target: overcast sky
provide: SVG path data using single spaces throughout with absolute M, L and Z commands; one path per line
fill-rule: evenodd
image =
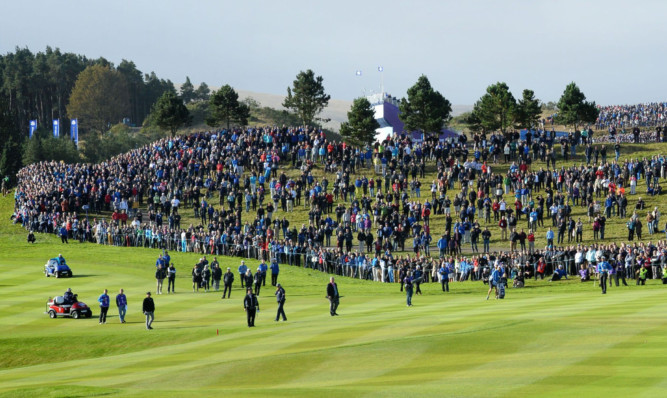
M 117 65 L 123 58 L 134 61 L 139 69 L 181 84 L 188 75 L 195 84 L 203 81 L 212 86 L 229 84 L 238 89 L 283 95 L 299 70 L 312 69 L 324 78 L 325 89 L 336 99 L 350 100 L 372 90 L 379 91 L 381 78 L 377 66 L 384 66 L 384 90 L 401 98 L 421 74 L 427 74 L 433 86 L 454 104 L 473 104 L 490 84 L 504 80 L 518 98 L 524 88 L 531 88 L 542 101 L 557 100 L 568 82 L 575 81 L 589 99 L 601 104 L 612 104 L 667 100 L 665 72 L 667 57 L 664 43 L 667 31 L 667 1 L 413 1 L 313 0 L 283 1 L 143 1 L 139 0 L 77 1 L 4 1 L 0 18 L 0 53 L 10 52 L 17 46 L 40 52 L 48 45 L 93 58 L 103 56 Z

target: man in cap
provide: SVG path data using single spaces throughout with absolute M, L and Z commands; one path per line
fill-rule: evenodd
M 234 276 L 231 270 L 228 266 L 226 272 L 223 276 L 224 289 L 222 299 L 226 298 L 224 297 L 230 298 L 231 296 L 232 285 L 234 280 Z
M 146 317 L 146 326 L 147 330 L 152 330 L 152 323 L 154 319 L 154 315 L 155 307 L 154 302 L 151 296 L 151 292 L 149 290 L 146 294 L 146 297 L 143 302 L 143 311 Z
M 285 291 L 282 287 L 281 284 L 277 284 L 277 288 L 275 293 L 278 305 L 277 314 L 275 320 L 275 321 L 279 321 L 281 314 L 284 322 L 285 320 L 286 322 L 286 315 L 284 311 L 284 304 L 286 299 L 285 295 Z

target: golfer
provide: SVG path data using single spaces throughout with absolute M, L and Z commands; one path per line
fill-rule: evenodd
M 154 316 L 155 306 L 150 291 L 146 293 L 146 297 L 143 302 L 143 311 L 146 317 L 146 330 L 152 330 L 152 324 L 154 320 Z
M 330 316 L 337 316 L 337 309 L 339 305 L 339 301 L 340 297 L 339 292 L 337 288 L 337 285 L 334 280 L 334 277 L 330 277 L 330 282 L 327 286 L 327 298 L 330 302 Z
M 487 295 L 486 300 L 488 300 L 491 292 L 495 287 L 496 293 L 496 297 L 498 294 L 498 286 L 501 282 L 501 276 L 500 265 L 496 263 L 495 267 L 494 271 L 493 271 L 489 280 L 489 289 Z
M 286 300 L 285 294 L 285 290 L 282 288 L 281 284 L 277 284 L 277 288 L 275 293 L 277 302 L 278 304 L 277 314 L 275 320 L 275 321 L 279 321 L 279 320 L 282 314 L 283 321 L 287 321 L 284 309 L 284 304 Z
M 247 321 L 248 327 L 255 327 L 254 323 L 256 314 L 259 310 L 259 305 L 257 297 L 253 292 L 251 287 L 247 287 L 247 294 L 244 299 L 244 309 L 247 315 Z
M 407 276 L 404 279 L 405 288 L 406 294 L 407 305 L 408 307 L 412 306 L 411 299 L 412 301 L 413 291 L 413 282 L 412 271 L 409 271 Z

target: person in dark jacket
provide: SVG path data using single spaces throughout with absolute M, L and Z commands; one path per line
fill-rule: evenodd
M 152 330 L 152 323 L 154 319 L 154 315 L 155 307 L 150 291 L 146 293 L 146 297 L 143 301 L 143 305 L 142 308 L 143 312 L 146 317 L 146 330 Z
M 415 294 L 417 294 L 421 295 L 422 293 L 420 286 L 423 279 L 424 274 L 421 268 L 421 266 L 417 266 L 417 267 L 412 277 L 412 280 L 416 288 L 415 290 Z
M 166 268 L 165 270 L 161 264 L 156 271 L 155 277 L 157 282 L 156 290 L 156 294 L 161 294 L 162 292 L 162 288 L 164 279 L 167 277 L 167 273 Z
M 255 327 L 254 323 L 256 314 L 259 310 L 259 305 L 257 297 L 252 291 L 251 287 L 247 288 L 247 293 L 244 299 L 244 309 L 247 315 L 247 321 L 248 327 Z
M 406 295 L 407 306 L 412 306 L 411 299 L 412 301 L 413 291 L 413 285 L 412 272 L 410 271 L 406 277 L 405 276 L 404 280 Z
M 247 269 L 244 277 L 245 287 L 248 288 L 252 288 L 254 277 L 250 269 Z
M 277 314 L 275 320 L 275 321 L 279 321 L 281 315 L 282 315 L 283 321 L 287 321 L 284 309 L 284 304 L 286 299 L 285 292 L 285 291 L 280 284 L 277 284 L 277 288 L 275 294 L 278 305 Z
M 254 283 L 254 292 L 257 297 L 260 293 L 260 291 L 262 284 L 262 279 L 263 281 L 262 274 L 260 268 L 258 268 L 255 274 L 253 279 Z
M 201 272 L 198 266 L 196 264 L 193 268 L 192 272 L 193 292 L 198 291 L 201 283 Z
M 330 282 L 327 286 L 327 298 L 330 302 L 330 316 L 337 316 L 337 309 L 339 305 L 339 301 L 340 297 L 338 289 L 333 277 L 331 277 Z
M 212 274 L 213 286 L 215 289 L 215 291 L 218 291 L 220 286 L 220 282 L 222 277 L 222 271 L 217 263 L 214 262 L 213 266 L 212 267 Z
M 228 267 L 226 272 L 223 276 L 223 280 L 224 288 L 222 299 L 224 299 L 227 295 L 227 298 L 230 298 L 231 296 L 232 285 L 234 280 L 234 275 L 230 267 Z
M 175 293 L 175 283 L 176 271 L 175 267 L 173 263 L 171 263 L 168 268 L 167 270 L 168 286 L 168 293 Z
M 208 292 L 210 288 L 211 272 L 208 265 L 209 264 L 205 265 L 203 270 L 202 273 L 202 285 L 206 293 L 207 292 Z

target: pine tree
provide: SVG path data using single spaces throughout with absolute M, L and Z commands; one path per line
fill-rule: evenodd
M 371 144 L 375 141 L 376 131 L 380 126 L 375 117 L 374 111 L 370 103 L 366 98 L 362 97 L 354 100 L 350 110 L 347 114 L 348 118 L 348 122 L 341 123 L 340 134 L 351 144 L 358 146 L 367 144 Z
M 405 123 L 405 130 L 410 131 L 414 131 L 418 130 L 427 133 L 438 133 L 451 118 L 451 103 L 441 94 L 437 91 L 433 89 L 427 77 L 423 74 L 414 85 L 407 90 L 408 97 L 402 99 L 399 107 L 401 112 L 399 116 L 401 120 Z
M 558 103 L 558 112 L 556 116 L 556 122 L 566 125 L 573 125 L 576 130 L 580 124 L 594 123 L 598 116 L 599 112 L 594 101 L 590 102 L 586 101 L 586 97 L 574 82 L 571 82 L 565 89 Z
M 194 87 L 189 78 L 189 77 L 186 76 L 186 82 L 181 85 L 180 90 L 180 96 L 184 103 L 187 104 L 193 101 L 194 100 L 196 96 Z
M 284 107 L 291 110 L 294 114 L 298 115 L 304 125 L 310 125 L 316 120 L 316 116 L 327 106 L 331 96 L 325 93 L 322 76 L 316 76 L 312 70 L 308 69 L 307 71 L 301 71 L 293 82 L 293 86 L 287 88 L 287 96 L 283 102 Z

